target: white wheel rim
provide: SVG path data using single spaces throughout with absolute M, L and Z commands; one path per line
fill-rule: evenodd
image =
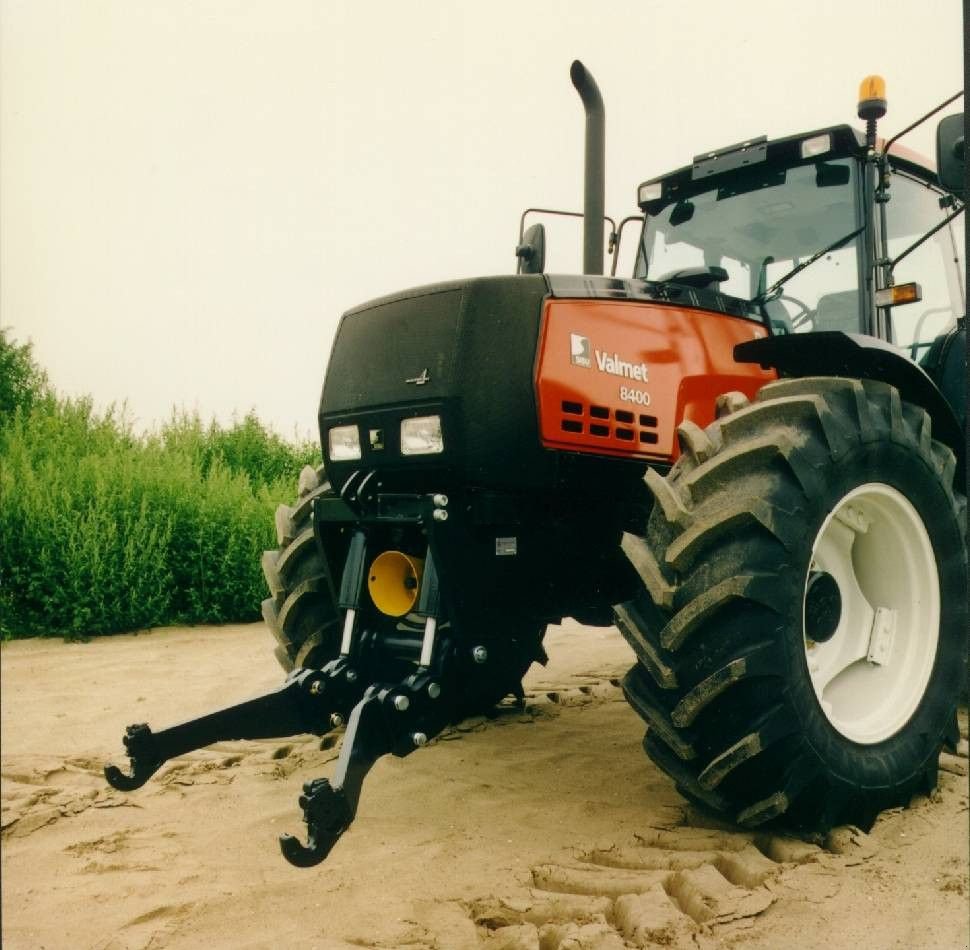
M 841 598 L 841 614 L 832 637 L 819 644 L 804 636 L 805 654 L 813 687 L 826 718 L 842 735 L 859 744 L 873 744 L 891 737 L 907 723 L 922 700 L 934 664 L 939 637 L 940 615 L 939 579 L 932 544 L 921 517 L 908 499 L 895 489 L 882 483 L 867 483 L 845 495 L 824 522 L 814 542 L 810 572 L 825 571 L 836 580 Z M 807 628 L 803 601 L 803 631 Z

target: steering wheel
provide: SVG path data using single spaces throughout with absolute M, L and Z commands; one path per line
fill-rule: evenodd
M 809 306 L 800 299 L 782 294 L 770 297 L 761 304 L 762 312 L 776 329 L 775 332 L 780 332 L 785 334 L 794 333 L 798 328 L 805 327 L 811 329 L 813 312 Z M 782 305 L 780 301 L 788 301 L 798 309 L 793 316 L 789 314 L 787 308 Z
M 807 326 L 810 331 L 815 312 L 812 308 L 800 299 L 789 295 L 783 294 L 772 299 L 779 301 L 786 301 L 794 305 L 799 309 L 796 313 L 790 316 L 791 323 L 794 330 L 798 330 L 803 327 Z

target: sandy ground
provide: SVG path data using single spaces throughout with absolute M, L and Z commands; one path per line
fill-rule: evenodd
M 168 765 L 145 788 L 125 796 L 108 788 L 99 773 L 104 760 L 118 753 L 124 725 L 143 720 L 161 726 L 274 685 L 280 678 L 265 629 L 254 626 L 174 629 L 78 644 L 31 640 L 2 646 L 2 935 L 4 948 L 371 948 L 464 950 L 618 950 L 625 947 L 774 948 L 966 948 L 968 944 L 968 802 L 966 712 L 961 713 L 962 741 L 958 756 L 944 756 L 938 793 L 883 816 L 869 835 L 843 828 L 819 844 L 777 835 L 753 836 L 718 827 L 686 805 L 640 752 L 641 724 L 623 700 L 615 682 L 630 663 L 630 653 L 615 631 L 563 626 L 546 637 L 551 663 L 529 674 L 527 706 L 491 720 L 471 721 L 405 760 L 382 759 L 366 783 L 358 819 L 323 866 L 298 871 L 281 860 L 276 834 L 303 831 L 296 799 L 305 780 L 332 771 L 336 748 L 313 737 L 221 744 Z

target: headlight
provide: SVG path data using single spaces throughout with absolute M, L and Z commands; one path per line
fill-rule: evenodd
M 803 140 L 800 144 L 800 153 L 802 158 L 805 159 L 825 154 L 832 149 L 830 132 Z
M 332 428 L 329 432 L 329 455 L 331 460 L 336 461 L 355 460 L 361 458 L 361 448 L 358 427 L 353 425 Z
M 440 415 L 417 417 L 403 420 L 401 426 L 401 451 L 403 455 L 412 455 L 435 454 L 443 452 L 443 440 Z
M 638 191 L 638 204 L 641 206 L 649 202 L 655 201 L 662 198 L 662 184 L 659 182 L 640 184 Z

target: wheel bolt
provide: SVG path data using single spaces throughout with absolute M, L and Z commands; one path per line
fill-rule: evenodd
M 310 694 L 314 696 L 319 696 L 323 691 L 323 683 L 318 680 L 312 683 L 309 690 Z
M 430 698 L 436 699 L 440 696 L 441 692 L 441 688 L 439 684 L 433 682 L 428 685 L 427 691 Z
M 426 734 L 419 732 L 415 732 L 417 733 L 412 734 L 412 740 L 415 747 L 422 747 L 426 745 L 428 740 Z
M 330 723 L 333 728 L 338 728 L 344 724 L 344 720 L 342 716 L 338 713 L 333 713 L 330 718 Z
M 447 510 L 440 508 L 436 508 L 433 512 L 433 517 L 435 521 L 443 522 L 447 520 L 449 516 Z
M 346 680 L 352 683 L 357 680 L 357 673 L 352 669 L 348 669 L 346 673 Z
M 435 506 L 439 508 L 444 508 L 448 506 L 449 500 L 447 495 L 441 494 L 435 494 L 432 499 Z
M 401 694 L 397 694 L 392 701 L 395 709 L 399 712 L 404 712 L 410 707 L 410 701 L 408 697 Z
M 472 653 L 473 658 L 476 663 L 481 664 L 485 663 L 488 658 L 488 650 L 483 646 L 480 645 L 473 648 Z

